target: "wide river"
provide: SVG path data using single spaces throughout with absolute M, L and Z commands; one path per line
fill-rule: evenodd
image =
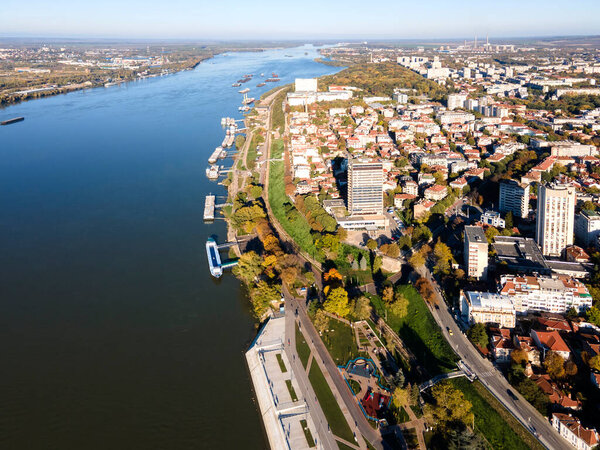
M 315 62 L 316 49 L 310 46 L 256 53 L 228 53 L 203 62 L 194 70 L 107 88 L 92 89 L 23 103 L 0 110 L 0 119 L 24 115 L 26 121 L 0 128 L 0 449 L 257 449 L 267 447 L 243 354 L 256 332 L 245 292 L 231 273 L 216 281 L 209 274 L 205 251 L 205 239 L 213 233 L 225 238 L 225 223 L 221 219 L 208 226 L 202 221 L 204 197 L 209 192 L 224 194 L 225 189 L 206 179 L 207 158 L 224 137 L 219 118 L 226 116 L 239 117 L 240 93 L 230 85 L 247 72 L 256 75 L 247 85 L 255 98 L 275 85 L 256 88 L 257 83 L 275 71 L 285 84 L 297 77 L 318 76 L 338 70 Z

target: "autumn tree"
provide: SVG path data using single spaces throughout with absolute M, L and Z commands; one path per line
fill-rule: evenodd
M 377 249 L 377 242 L 373 239 L 369 239 L 366 244 L 366 246 L 369 250 L 373 251 Z
M 600 355 L 596 355 L 588 360 L 588 364 L 591 369 L 596 371 L 600 372 Z
M 523 367 L 528 363 L 529 359 L 528 360 L 528 355 L 526 351 L 522 349 L 516 349 L 512 351 L 511 356 L 511 363 Z
M 325 314 L 323 310 L 319 309 L 316 313 L 314 323 L 316 329 L 321 333 L 323 333 L 327 328 L 329 324 L 329 317 Z
M 332 289 L 328 292 L 326 301 L 324 302 L 323 307 L 326 311 L 337 315 L 342 317 L 346 317 L 350 313 L 351 309 L 348 299 L 348 294 L 346 290 L 342 287 L 339 287 Z
M 426 413 L 429 417 L 431 422 L 437 424 L 442 428 L 449 429 L 458 422 L 465 424 L 471 424 L 473 420 L 473 414 L 471 411 L 472 403 L 465 399 L 463 393 L 457 389 L 449 382 L 440 382 L 431 389 L 431 393 L 434 399 L 434 404 L 426 407 Z
M 390 307 L 390 312 L 398 318 L 403 318 L 407 316 L 408 310 L 408 304 L 409 304 L 408 300 L 403 294 L 397 293 L 393 302 Z
M 392 286 L 391 285 L 387 285 L 383 288 L 382 297 L 383 299 L 386 304 L 390 304 L 393 302 L 394 298 L 394 290 Z
M 557 353 L 553 351 L 549 351 L 546 355 L 545 359 L 543 364 L 547 372 L 553 380 L 559 380 L 564 378 L 566 374 L 564 366 L 564 361 L 562 357 Z
M 263 269 L 262 264 L 262 258 L 253 251 L 248 251 L 250 252 L 243 253 L 238 260 L 238 264 L 233 269 L 234 274 L 248 284 L 250 283 L 261 274 Z
M 433 252 L 435 261 L 435 266 L 434 271 L 437 273 L 448 273 L 450 269 L 450 263 L 452 259 L 452 253 L 448 245 L 447 245 L 440 240 L 435 244 Z
M 424 266 L 425 262 L 425 259 L 423 255 L 420 251 L 419 251 L 413 254 L 409 259 L 409 264 L 415 269 L 419 269 L 419 268 Z

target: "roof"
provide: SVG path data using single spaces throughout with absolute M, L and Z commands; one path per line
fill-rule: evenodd
M 560 335 L 557 331 L 541 331 L 531 330 L 537 337 L 540 343 L 547 348 L 552 351 L 559 352 L 570 352 L 569 348 Z
M 465 239 L 470 243 L 487 243 L 487 239 L 484 232 L 482 227 L 476 226 L 464 226 L 465 235 Z
M 584 442 L 591 447 L 595 446 L 600 440 L 597 431 L 594 429 L 590 429 L 583 427 L 580 423 L 578 419 L 566 414 L 560 413 L 553 413 L 553 418 L 556 418 L 561 424 L 563 426 L 567 428 L 575 435 Z

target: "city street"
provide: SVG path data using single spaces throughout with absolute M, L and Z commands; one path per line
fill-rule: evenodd
M 545 418 L 511 386 L 503 375 L 493 365 L 489 360 L 483 358 L 462 332 L 447 308 L 441 307 L 440 309 L 430 308 L 431 313 L 442 330 L 445 337 L 462 360 L 478 377 L 485 387 L 533 434 L 546 447 L 550 449 L 564 449 L 568 444 L 551 425 L 549 421 Z M 427 268 L 422 268 L 421 275 L 426 277 L 433 285 L 440 305 L 445 305 L 440 289 Z M 509 389 L 515 395 L 516 401 L 508 393 Z M 448 334 L 448 329 L 452 330 L 452 335 Z

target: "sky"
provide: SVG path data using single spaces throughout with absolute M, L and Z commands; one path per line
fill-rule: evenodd
M 375 2 L 360 0 L 297 0 L 293 2 L 266 0 L 167 0 L 1 0 L 0 25 L 0 36 L 9 37 L 146 38 L 161 39 L 350 39 L 421 39 L 489 37 L 513 37 L 587 35 L 600 34 L 600 0 L 573 0 L 569 2 L 554 0 L 499 0 L 493 1 L 471 0 L 423 0 L 417 1 L 391 0 Z

